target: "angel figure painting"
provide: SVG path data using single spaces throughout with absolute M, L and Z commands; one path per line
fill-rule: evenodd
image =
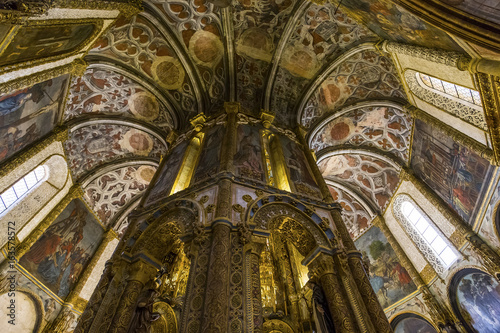
M 19 260 L 20 265 L 26 269 L 31 275 L 62 299 L 67 296 L 77 282 L 79 277 L 84 270 L 97 248 L 104 233 L 103 228 L 81 200 L 75 199 L 70 203 L 24 256 Z

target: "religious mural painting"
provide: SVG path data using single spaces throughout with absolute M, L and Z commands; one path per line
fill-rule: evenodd
M 417 290 L 415 285 L 405 268 L 402 266 L 393 249 L 380 229 L 373 226 L 355 241 L 356 247 L 362 252 L 365 265 L 368 269 L 369 280 L 383 308 L 386 308 L 406 297 Z
M 0 96 L 0 162 L 6 159 L 49 133 L 59 121 L 60 117 L 60 112 L 64 99 L 68 81 L 68 75 L 64 75 L 35 85 L 29 88 L 19 90 L 11 94 Z
M 397 321 L 396 325 L 391 324 L 391 326 L 394 326 L 394 333 L 438 333 L 434 327 L 430 323 L 424 319 L 416 315 L 411 314 L 401 319 L 397 318 L 394 320 Z M 403 316 L 405 315 L 400 315 Z
M 452 306 L 459 316 L 463 324 L 467 327 L 467 331 L 471 333 L 500 333 L 500 284 L 491 276 L 478 270 L 472 269 L 466 269 L 455 276 L 452 281 L 451 290 Z
M 73 199 L 68 205 L 30 249 L 19 261 L 20 265 L 36 279 L 62 299 L 66 297 L 75 285 L 100 243 L 104 232 L 103 228 L 94 216 L 80 199 Z
M 169 155 L 166 156 L 163 166 L 160 171 L 154 185 L 148 195 L 146 202 L 146 204 L 150 204 L 155 202 L 160 199 L 169 195 L 175 180 L 180 169 L 183 157 L 189 143 L 189 141 L 185 140 L 173 148 Z
M 236 153 L 234 156 L 234 167 L 235 165 L 237 175 L 260 181 L 264 181 L 264 173 L 262 153 L 261 142 L 259 128 L 255 126 L 239 126 L 237 130 L 237 148 Z
M 225 130 L 224 126 L 216 126 L 207 131 L 206 136 L 200 156 L 197 168 L 193 178 L 195 182 L 199 181 L 203 179 L 214 175 L 217 173 L 220 162 L 220 158 L 221 146 L 224 136 Z
M 412 149 L 411 165 L 417 176 L 421 179 L 455 210 L 466 222 L 473 223 L 476 214 L 475 210 L 482 198 L 483 192 L 483 184 L 487 184 L 491 173 L 491 168 L 488 162 L 473 152 L 457 143 L 447 136 L 420 120 L 416 120 Z
M 391 153 L 405 161 L 408 160 L 410 138 L 412 126 L 411 118 L 402 111 L 392 107 L 368 107 L 357 109 L 335 118 L 324 125 L 314 136 L 311 141 L 311 147 L 317 151 L 332 146 L 347 144 L 355 146 L 361 146 L 376 147 L 384 151 Z
M 288 168 L 290 179 L 294 184 L 297 191 L 306 195 L 319 196 L 320 198 L 319 188 L 309 167 L 307 159 L 301 146 L 297 143 L 285 136 L 280 136 L 285 163 Z
M 462 49 L 443 31 L 427 23 L 394 3 L 390 0 L 348 0 L 343 2 L 341 7 L 345 9 L 352 17 L 363 23 L 370 29 L 384 39 L 396 42 L 411 44 L 415 44 L 426 47 L 450 50 L 462 51 Z
M 44 25 L 26 26 L 18 27 L 9 44 L 4 47 L 0 54 L 0 66 L 8 65 L 47 57 L 60 55 L 77 50 L 83 46 L 83 43 L 89 39 L 97 28 L 95 24 L 91 23 L 83 24 L 73 24 L 68 23 L 61 25 Z

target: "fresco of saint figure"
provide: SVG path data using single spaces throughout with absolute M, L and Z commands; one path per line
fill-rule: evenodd
M 234 156 L 234 165 L 236 168 L 239 175 L 242 176 L 258 180 L 263 180 L 264 174 L 262 164 L 261 146 L 258 128 L 249 126 L 239 126 L 237 133 L 237 152 Z
M 97 248 L 102 238 L 103 230 L 93 215 L 80 200 L 76 199 L 69 204 L 59 216 L 21 259 L 19 263 L 33 276 L 62 299 L 66 297 L 77 282 L 79 277 Z

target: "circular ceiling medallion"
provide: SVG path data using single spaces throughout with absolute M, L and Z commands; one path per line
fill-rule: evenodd
M 236 43 L 236 50 L 239 55 L 246 56 L 255 59 L 270 62 L 272 58 L 272 54 L 274 49 L 274 46 L 272 38 L 264 29 L 253 27 L 255 28 L 250 28 L 244 31 Z
M 322 138 L 323 141 L 329 143 L 337 141 L 344 141 L 348 139 L 355 131 L 355 127 L 351 119 L 347 118 L 340 118 L 342 119 L 335 120 L 326 125 Z
M 292 75 L 306 78 L 311 79 L 316 73 L 319 70 L 320 64 L 315 53 L 311 50 L 305 47 L 300 46 L 296 46 L 287 49 L 283 55 L 283 67 L 287 69 Z
M 218 36 L 210 32 L 201 30 L 195 33 L 190 40 L 189 45 L 189 51 L 196 63 L 205 66 L 209 67 L 213 67 L 217 65 L 220 61 L 224 52 L 223 45 Z
M 180 62 L 177 59 L 167 56 L 156 58 L 153 63 L 151 68 L 153 76 L 156 82 L 160 84 L 164 88 L 168 90 L 177 90 L 181 88 L 185 76 L 185 72 Z
M 156 167 L 144 165 L 139 167 L 136 172 L 136 176 L 137 180 L 141 182 L 141 183 L 148 184 L 150 183 L 156 171 Z
M 136 154 L 141 155 L 147 156 L 153 148 L 154 142 L 150 135 L 140 130 L 134 129 L 130 129 L 132 130 L 127 131 L 120 142 L 120 146 L 125 149 Z
M 129 98 L 128 102 L 131 112 L 138 118 L 149 121 L 155 120 L 159 114 L 159 104 L 155 96 L 150 93 L 146 92 L 139 92 L 134 94 Z

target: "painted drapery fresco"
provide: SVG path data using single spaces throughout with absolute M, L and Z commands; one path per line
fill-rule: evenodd
M 64 75 L 35 85 L 32 87 L 20 90 L 8 95 L 0 96 L 0 162 L 7 158 L 49 133 L 59 121 L 61 105 L 63 103 L 65 92 L 67 88 L 68 76 Z
M 472 223 L 475 216 L 475 209 L 481 198 L 483 185 L 489 177 L 489 163 L 478 155 L 458 144 L 451 139 L 422 121 L 416 119 L 412 150 L 412 155 L 411 165 L 417 176 L 428 185 L 443 199 L 467 222 Z
M 459 281 L 456 291 L 456 300 L 462 316 L 465 321 L 470 324 L 475 331 L 481 333 L 500 333 L 500 284 L 490 276 L 481 272 L 477 271 L 466 275 Z
M 417 289 L 411 278 L 406 270 L 399 261 L 393 249 L 379 228 L 373 226 L 364 234 L 355 241 L 356 247 L 362 252 L 364 261 L 368 270 L 369 279 L 372 286 L 377 295 L 377 298 L 384 309 L 409 295 Z
M 434 327 L 424 320 L 416 317 L 409 317 L 411 318 L 406 318 L 400 321 L 396 326 L 393 333 L 437 333 Z
M 260 136 L 258 127 L 250 126 L 239 126 L 237 132 L 237 151 L 234 157 L 234 165 L 239 176 L 246 177 L 261 181 L 264 181 L 264 172 Z
M 44 57 L 55 56 L 78 50 L 86 40 L 90 38 L 96 28 L 95 24 L 89 23 L 87 24 L 73 24 L 41 26 L 35 26 L 19 27 L 11 41 L 0 54 L 0 66 L 32 60 L 44 58 Z
M 163 166 L 161 171 L 151 191 L 148 196 L 146 203 L 148 204 L 152 203 L 165 196 L 168 196 L 175 180 L 181 165 L 182 159 L 188 145 L 189 141 L 185 140 L 176 146 L 166 158 L 166 162 Z
M 220 158 L 220 151 L 222 142 L 224 137 L 225 129 L 223 126 L 217 126 L 212 128 L 207 132 L 205 140 L 196 171 L 194 177 L 194 181 L 196 182 L 216 174 L 218 170 Z
M 69 203 L 64 210 L 24 256 L 19 261 L 20 265 L 49 289 L 63 299 L 67 296 L 77 282 L 79 277 L 84 270 L 100 243 L 104 232 L 98 221 L 81 200 L 75 199 Z
M 461 51 L 461 49 L 445 32 L 430 25 L 394 3 L 390 0 L 348 0 L 343 2 L 342 8 L 350 15 L 361 22 L 384 39 L 404 43 L 436 48 Z M 340 0 L 334 1 L 339 2 Z

